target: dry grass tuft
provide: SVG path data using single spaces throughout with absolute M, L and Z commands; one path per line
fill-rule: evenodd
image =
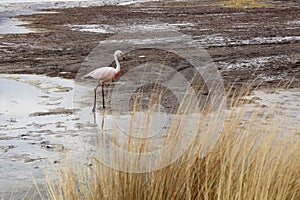
M 226 1 L 221 1 L 222 4 L 227 7 L 236 8 L 256 8 L 267 7 L 273 4 L 267 3 L 266 3 L 260 0 L 224 0 Z
M 251 115 L 245 120 L 245 111 L 239 109 L 238 105 L 242 96 L 236 95 L 232 103 L 220 137 L 214 148 L 204 157 L 200 157 L 201 145 L 198 141 L 193 144 L 189 151 L 174 163 L 162 169 L 146 173 L 129 173 L 115 170 L 97 162 L 92 166 L 78 169 L 66 164 L 64 169 L 59 171 L 55 180 L 48 179 L 48 195 L 53 199 L 176 199 L 222 199 L 226 200 L 239 199 L 300 199 L 300 160 L 299 153 L 300 145 L 298 135 L 287 140 L 281 140 L 277 138 L 277 128 L 281 122 L 275 120 L 270 126 L 270 123 L 264 123 L 265 115 L 258 115 L 254 109 Z M 256 123 L 261 120 L 261 124 Z

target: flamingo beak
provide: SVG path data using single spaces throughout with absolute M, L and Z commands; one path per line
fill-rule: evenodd
M 122 53 L 122 58 L 123 60 L 127 60 L 125 55 L 123 54 Z

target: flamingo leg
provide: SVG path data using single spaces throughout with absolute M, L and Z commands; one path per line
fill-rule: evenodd
M 92 110 L 92 112 L 95 112 L 96 108 L 96 102 L 97 94 L 97 90 L 100 85 L 99 83 L 96 88 L 94 90 L 94 104 Z
M 103 104 L 103 108 L 105 108 L 105 104 L 104 93 L 104 84 L 102 84 L 102 94 Z

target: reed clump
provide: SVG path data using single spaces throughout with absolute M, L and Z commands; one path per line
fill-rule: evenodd
M 224 0 L 226 1 L 221 1 L 222 4 L 227 7 L 236 8 L 258 8 L 270 6 L 272 4 L 259 0 Z
M 61 170 L 56 173 L 57 178 L 53 181 L 49 177 L 47 185 L 48 191 L 47 196 L 53 199 L 175 199 L 222 199 L 226 200 L 239 199 L 300 199 L 300 160 L 299 153 L 300 145 L 298 136 L 296 135 L 288 139 L 277 138 L 278 127 L 284 120 L 284 115 L 281 121 L 274 120 L 270 123 L 264 123 L 267 117 L 254 109 L 245 121 L 245 110 L 239 108 L 243 96 L 235 95 L 230 105 L 224 125 L 217 143 L 205 156 L 201 156 L 202 146 L 200 141 L 194 142 L 186 152 L 175 162 L 161 169 L 142 173 L 132 173 L 121 171 L 105 166 L 96 157 L 93 165 L 79 168 L 69 163 Z

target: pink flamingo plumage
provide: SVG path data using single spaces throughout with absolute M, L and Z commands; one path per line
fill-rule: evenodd
M 89 77 L 100 81 L 94 90 L 94 105 L 92 111 L 95 112 L 96 106 L 96 91 L 101 84 L 102 88 L 103 107 L 104 108 L 105 108 L 104 95 L 104 83 L 110 81 L 111 81 L 119 75 L 120 71 L 120 64 L 118 60 L 118 58 L 123 58 L 125 61 L 125 57 L 121 50 L 116 50 L 114 54 L 114 59 L 116 63 L 116 68 L 110 67 L 104 67 L 98 68 L 83 76 L 84 78 Z

